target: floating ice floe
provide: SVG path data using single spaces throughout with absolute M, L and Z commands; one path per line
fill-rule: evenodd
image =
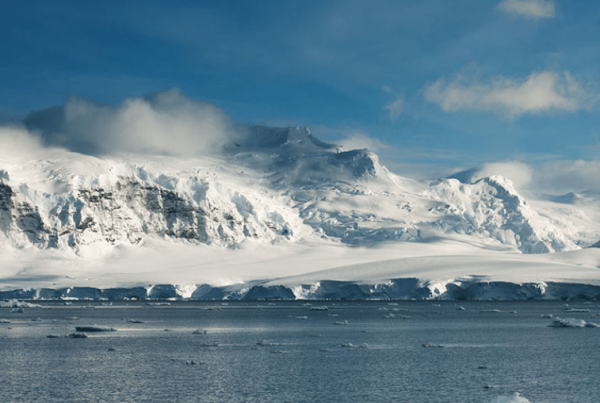
M 422 343 L 422 346 L 427 348 L 431 347 L 436 348 L 441 348 L 445 347 L 443 345 L 429 342 L 425 343 Z
M 42 306 L 37 304 L 33 304 L 15 299 L 14 299 L 9 300 L 4 302 L 0 302 L 0 308 L 41 308 Z
M 567 318 L 563 319 L 559 317 L 555 317 L 549 327 L 572 327 L 576 328 L 593 327 L 600 327 L 598 324 L 574 318 Z
M 309 309 L 312 311 L 328 311 L 329 308 L 326 306 L 316 306 Z
M 347 325 L 349 324 L 347 320 L 342 321 L 344 322 L 340 321 L 333 322 L 334 325 Z
M 79 332 L 113 332 L 118 330 L 116 329 L 105 326 L 92 325 L 90 326 L 76 326 L 76 330 Z
M 192 332 L 193 334 L 200 335 L 206 335 L 208 331 L 200 329 L 196 329 L 196 330 Z
M 515 392 L 512 396 L 499 396 L 490 403 L 531 403 L 529 400 L 521 396 L 520 396 L 519 392 Z
M 279 343 L 272 343 L 265 340 L 261 340 L 256 344 L 259 346 L 278 346 L 281 344 Z
M 134 319 L 127 319 L 125 320 L 129 323 L 139 324 L 144 323 L 143 321 Z
M 389 319 L 396 319 L 394 318 L 401 319 L 408 319 L 409 317 L 405 315 L 390 313 L 388 315 L 384 315 L 384 318 Z
M 89 336 L 85 333 L 72 333 L 67 336 L 69 338 L 86 338 Z
M 6 319 L 1 319 L 0 317 L 0 323 L 11 323 L 11 321 Z

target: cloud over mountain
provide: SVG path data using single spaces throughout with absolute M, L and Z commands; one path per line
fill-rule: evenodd
M 95 155 L 101 155 L 126 152 L 191 156 L 212 153 L 236 137 L 237 130 L 234 123 L 222 110 L 211 104 L 194 100 L 183 95 L 177 88 L 139 98 L 129 98 L 116 107 L 98 104 L 81 98 L 71 97 L 64 106 L 54 107 L 32 113 L 24 120 L 28 129 L 39 134 L 44 144 L 63 147 L 76 152 Z

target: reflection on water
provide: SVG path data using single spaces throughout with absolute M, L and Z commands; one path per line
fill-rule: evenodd
M 0 309 L 0 327 L 0 395 L 3 401 L 28 402 L 32 401 L 81 402 L 95 401 L 244 402 L 325 402 L 333 401 L 488 402 L 518 393 L 532 402 L 595 401 L 600 392 L 596 377 L 600 369 L 600 328 L 548 328 L 550 314 L 564 314 L 564 304 L 553 302 L 461 302 L 460 306 L 453 302 L 373 302 L 328 304 L 328 310 L 310 308 L 324 305 L 294 302 L 268 303 L 206 303 L 190 302 L 167 305 L 148 305 L 141 303 L 115 303 L 111 306 L 87 307 L 89 303 L 70 306 L 48 303 L 42 308 L 27 308 L 21 313 Z M 597 304 L 572 303 L 571 317 L 590 321 L 600 310 Z M 66 338 L 76 326 L 116 327 L 117 332 L 92 332 L 84 339 Z

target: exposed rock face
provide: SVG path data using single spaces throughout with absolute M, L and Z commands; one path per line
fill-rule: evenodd
M 81 255 L 102 254 L 106 247 L 124 244 L 137 245 L 147 236 L 169 237 L 175 240 L 234 247 L 248 238 L 262 239 L 270 243 L 280 238 L 291 238 L 294 232 L 291 226 L 273 206 L 256 206 L 237 191 L 229 189 L 214 189 L 207 182 L 190 182 L 191 188 L 183 190 L 168 189 L 156 183 L 142 182 L 133 178 L 120 178 L 109 188 L 92 187 L 72 189 L 69 193 L 51 195 L 28 191 L 28 197 L 4 183 L 0 183 L 0 229 L 7 239 L 16 246 L 25 247 L 32 245 L 42 248 L 70 249 Z M 37 204 L 43 204 L 43 208 L 38 208 Z

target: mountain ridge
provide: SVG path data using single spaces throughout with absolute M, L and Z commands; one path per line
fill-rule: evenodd
M 210 159 L 183 161 L 162 156 L 154 167 L 150 157 L 143 157 L 144 163 L 119 159 L 100 160 L 71 153 L 66 158 L 28 162 L 19 181 L 6 165 L 0 174 L 0 228 L 7 243 L 20 248 L 31 246 L 69 250 L 80 256 L 100 256 L 114 246 L 122 244 L 137 245 L 147 236 L 167 237 L 179 241 L 235 248 L 248 239 L 257 239 L 269 243 L 323 240 L 351 244 L 370 244 L 380 242 L 426 241 L 429 237 L 465 235 L 515 248 L 524 253 L 543 253 L 579 249 L 577 241 L 564 234 L 529 204 L 506 178 L 494 176 L 467 183 L 450 178 L 404 186 L 407 181 L 394 181 L 394 175 L 380 164 L 376 154 L 364 149 L 346 151 L 337 146 L 325 143 L 312 136 L 307 128 L 270 128 L 259 126 L 251 128 L 246 141 L 233 145 L 223 156 Z M 32 171 L 31 177 L 42 176 L 43 189 L 38 190 L 27 180 Z M 95 173 L 80 174 L 69 170 L 88 164 Z

